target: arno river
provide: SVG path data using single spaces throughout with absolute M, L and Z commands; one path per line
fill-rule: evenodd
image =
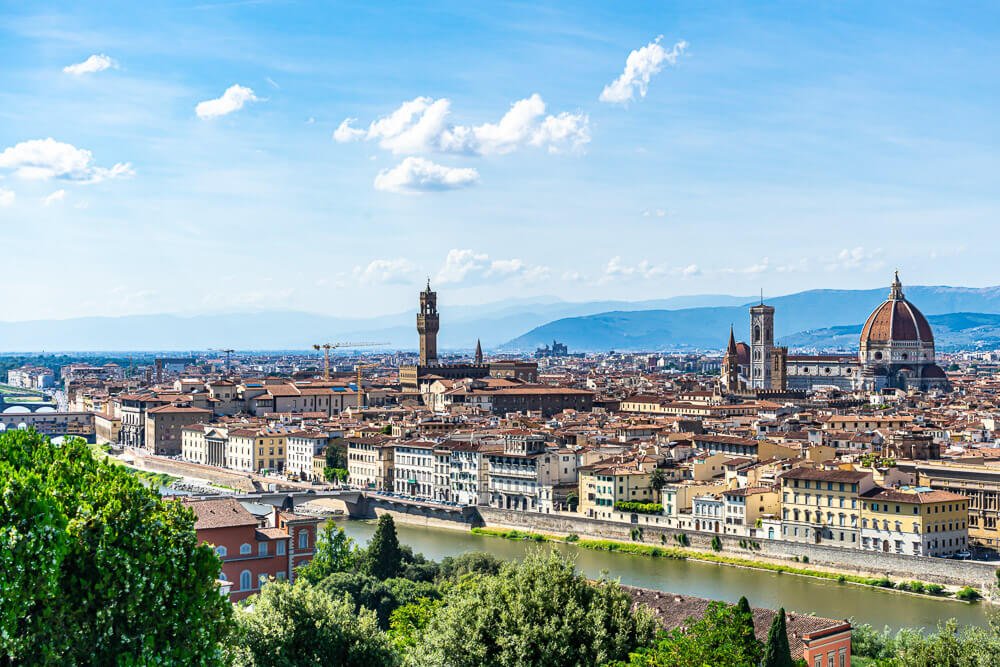
M 985 625 L 990 606 L 982 603 L 968 604 L 896 593 L 818 579 L 690 561 L 662 559 L 626 554 L 591 551 L 566 544 L 558 544 L 554 547 L 574 557 L 580 570 L 590 577 L 599 577 L 602 571 L 628 585 L 733 602 L 744 594 L 753 606 L 778 608 L 830 618 L 854 618 L 856 622 L 870 623 L 875 626 L 935 628 L 939 620 L 954 617 L 962 624 Z M 431 559 L 437 560 L 471 551 L 486 551 L 504 559 L 519 559 L 530 548 L 549 548 L 553 545 L 513 541 L 452 530 L 418 527 L 396 523 L 400 542 Z M 360 521 L 340 521 L 346 533 L 359 543 L 366 543 L 374 530 L 374 524 Z

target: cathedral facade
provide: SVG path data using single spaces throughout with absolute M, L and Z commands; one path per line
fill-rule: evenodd
M 737 343 L 732 329 L 722 367 L 721 387 L 726 391 L 767 390 L 809 390 L 820 387 L 836 387 L 847 391 L 860 390 L 874 391 L 889 388 L 929 390 L 948 387 L 948 380 L 943 370 L 936 364 L 933 333 L 925 317 L 913 304 L 906 300 L 897 271 L 887 299 L 872 312 L 862 328 L 858 353 L 853 355 L 789 355 L 787 348 L 774 346 L 774 308 L 762 303 L 750 308 L 750 344 Z

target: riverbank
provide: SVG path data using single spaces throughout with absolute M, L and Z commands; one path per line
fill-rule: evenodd
M 806 568 L 779 562 L 769 558 L 749 558 L 738 556 L 731 556 L 680 546 L 659 546 L 608 539 L 585 539 L 571 533 L 565 536 L 521 530 L 514 528 L 471 528 L 473 534 L 518 541 L 566 543 L 583 549 L 620 553 L 678 560 L 694 560 L 703 562 L 834 581 L 868 587 L 886 591 L 961 602 L 973 602 L 982 598 L 980 591 L 971 587 L 951 586 L 914 580 L 894 580 L 885 576 L 870 576 L 841 572 L 829 567 Z

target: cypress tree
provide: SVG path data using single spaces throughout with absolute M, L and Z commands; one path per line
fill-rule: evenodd
M 381 580 L 397 577 L 402 570 L 402 556 L 393 518 L 388 514 L 383 514 L 380 518 L 368 548 L 366 563 L 367 573 Z
M 783 608 L 780 608 L 771 624 L 762 667 L 793 667 L 793 663 L 787 636 L 785 612 Z
M 759 662 L 763 653 L 763 646 L 756 638 L 752 610 L 746 597 L 742 595 L 734 610 L 734 628 L 735 640 L 739 646 L 739 654 L 755 663 Z

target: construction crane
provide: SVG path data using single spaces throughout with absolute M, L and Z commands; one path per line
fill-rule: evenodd
M 386 345 L 389 343 L 379 342 L 339 342 L 335 343 L 314 344 L 312 348 L 317 351 L 324 350 L 324 380 L 330 381 L 330 349 L 349 348 L 372 347 Z
M 217 351 L 226 354 L 226 367 L 225 365 L 227 375 L 231 372 L 231 355 L 236 351 L 233 349 L 213 349 L 209 351 Z
M 357 378 L 356 376 L 357 403 L 357 407 L 359 411 L 363 408 L 363 398 L 364 394 L 362 388 L 363 370 L 367 368 L 375 368 L 379 366 L 378 364 L 368 364 L 360 363 L 356 365 Z

